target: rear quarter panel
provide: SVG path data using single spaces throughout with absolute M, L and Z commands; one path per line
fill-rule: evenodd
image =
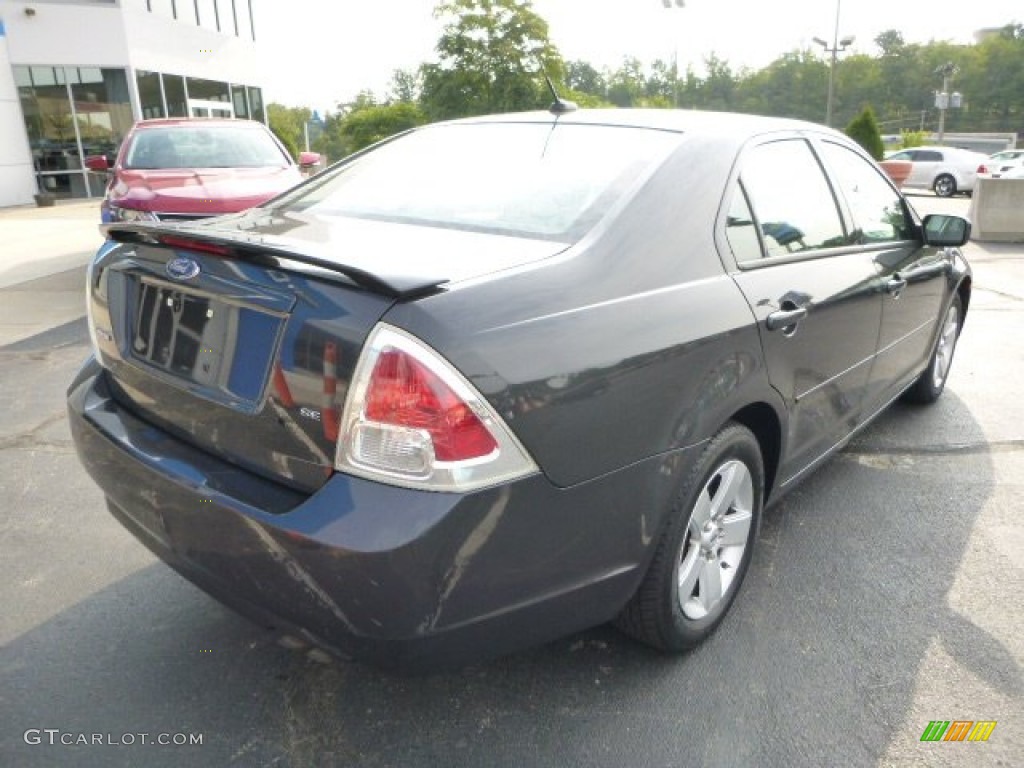
M 772 397 L 763 368 L 760 344 L 749 306 L 723 269 L 713 242 L 714 223 L 734 152 L 713 139 L 688 139 L 664 164 L 584 239 L 558 257 L 520 271 L 484 281 L 455 285 L 441 295 L 394 307 L 385 320 L 412 331 L 452 361 L 494 405 L 551 480 L 563 488 L 704 441 L 746 403 Z

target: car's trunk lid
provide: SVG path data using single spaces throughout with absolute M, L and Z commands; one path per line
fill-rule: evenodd
M 430 231 L 415 239 L 407 230 L 426 228 L 376 225 L 374 237 L 333 224 L 297 238 L 237 226 L 253 218 L 243 216 L 227 219 L 224 226 L 116 226 L 109 232 L 115 241 L 104 248 L 91 271 L 90 312 L 94 343 L 115 395 L 122 404 L 164 430 L 207 451 L 302 490 L 315 491 L 332 471 L 341 410 L 357 360 L 367 335 L 392 304 L 434 291 L 453 278 L 463 279 L 522 264 L 565 248 L 563 244 L 448 231 L 443 238 Z M 465 260 L 477 255 L 476 269 L 459 268 L 454 253 Z M 520 244 L 516 260 L 512 243 Z

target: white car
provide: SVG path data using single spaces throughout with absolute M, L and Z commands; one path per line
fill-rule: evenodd
M 985 177 L 1000 178 L 1016 168 L 1018 172 L 1024 165 L 1024 149 L 1018 150 L 1005 150 L 991 155 L 978 170 L 979 175 Z
M 1024 179 L 1024 163 L 1011 166 L 1001 174 L 1001 178 L 1006 179 Z
M 903 185 L 906 188 L 932 189 L 938 196 L 949 197 L 959 193 L 970 193 L 974 188 L 977 179 L 979 167 L 989 160 L 988 156 L 978 152 L 945 146 L 922 146 L 902 150 L 886 154 L 886 159 L 911 161 L 913 165 L 912 171 Z

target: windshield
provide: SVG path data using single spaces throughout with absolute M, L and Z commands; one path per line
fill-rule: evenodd
M 268 132 L 260 125 L 249 123 L 235 125 L 213 124 L 192 124 L 145 128 L 135 133 L 125 158 L 124 168 L 131 169 L 244 168 L 288 165 L 289 161 Z
M 536 123 L 473 123 L 431 126 L 387 143 L 279 200 L 276 208 L 542 238 L 573 242 L 598 221 L 627 187 L 679 142 L 679 134 L 645 129 L 592 125 Z

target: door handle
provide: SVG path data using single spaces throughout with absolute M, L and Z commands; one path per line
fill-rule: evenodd
M 902 290 L 907 286 L 907 280 L 897 275 L 895 275 L 886 282 L 886 291 L 897 299 Z
M 766 319 L 766 327 L 771 331 L 782 329 L 784 330 L 795 325 L 807 315 L 808 311 L 806 307 L 795 307 L 778 310 L 768 315 Z

